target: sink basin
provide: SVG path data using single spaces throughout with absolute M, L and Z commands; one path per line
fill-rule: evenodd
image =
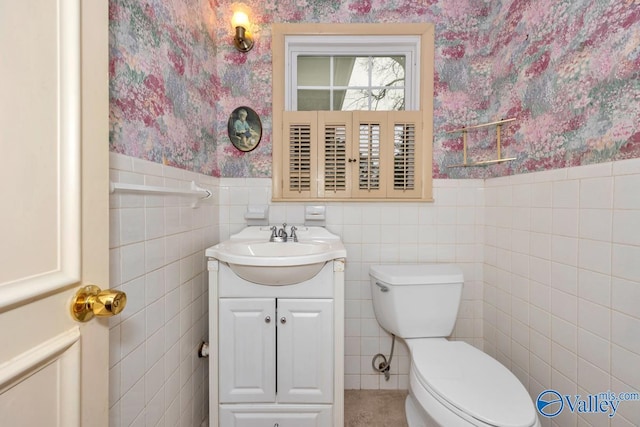
M 324 258 L 322 255 L 330 249 L 330 244 L 323 242 L 279 242 L 249 241 L 247 242 L 231 240 L 220 245 L 226 252 L 226 258 L 231 258 L 233 262 L 255 265 L 276 265 L 280 266 L 285 265 L 294 265 L 307 264 L 315 254 L 319 258 Z
M 346 251 L 339 237 L 320 227 L 299 227 L 297 231 L 299 242 L 268 242 L 271 232 L 268 227 L 247 227 L 239 233 L 233 236 L 228 240 L 207 249 L 206 255 L 228 264 L 233 272 L 244 279 L 255 283 L 267 285 L 290 285 L 310 279 L 316 275 L 329 260 L 346 257 Z

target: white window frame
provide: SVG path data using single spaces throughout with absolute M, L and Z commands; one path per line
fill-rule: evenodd
M 402 56 L 406 57 L 405 66 L 405 110 L 410 111 L 420 110 L 420 100 L 419 93 L 421 72 L 420 67 L 420 37 L 415 35 L 388 35 L 380 36 L 370 35 L 366 36 L 344 35 L 297 35 L 285 37 L 285 83 L 285 111 L 297 111 L 297 60 L 299 55 L 328 56 Z

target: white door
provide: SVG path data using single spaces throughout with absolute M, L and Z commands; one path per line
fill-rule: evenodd
M 219 304 L 219 324 L 224 326 L 219 329 L 219 393 L 221 403 L 274 402 L 276 395 L 276 352 L 275 323 L 276 300 L 272 298 L 221 298 Z
M 333 323 L 333 301 L 329 299 L 278 299 L 277 363 L 278 377 L 278 403 L 333 403 L 333 344 L 334 340 Z
M 81 323 L 72 319 L 70 312 L 71 299 L 81 287 L 92 283 L 108 288 L 108 0 L 0 0 L 0 151 L 3 160 L 0 171 L 0 424 L 8 426 L 80 426 L 103 427 L 108 425 L 108 325 L 104 319 Z

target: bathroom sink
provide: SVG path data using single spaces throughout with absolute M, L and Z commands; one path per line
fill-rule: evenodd
M 228 240 L 207 249 L 206 255 L 228 264 L 233 272 L 244 279 L 255 283 L 267 285 L 290 285 L 308 280 L 315 276 L 321 270 L 325 263 L 333 259 L 346 257 L 346 251 L 339 237 L 320 227 L 301 227 L 297 231 L 299 242 L 270 242 L 269 238 L 271 234 L 269 227 L 248 227 Z

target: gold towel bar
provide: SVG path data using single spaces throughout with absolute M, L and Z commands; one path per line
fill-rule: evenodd
M 509 119 L 505 119 L 488 123 L 487 123 L 476 125 L 469 126 L 449 131 L 445 132 L 448 133 L 454 133 L 472 129 L 480 128 L 489 126 L 494 125 L 502 125 L 500 124 L 511 122 L 516 120 L 516 118 L 511 118 Z
M 502 158 L 501 145 L 501 128 L 504 123 L 515 121 L 517 118 L 510 118 L 483 124 L 469 126 L 449 131 L 445 133 L 463 132 L 463 163 L 461 164 L 449 165 L 448 168 L 459 167 L 465 167 L 485 165 L 494 164 L 517 159 L 515 158 Z M 490 160 L 474 162 L 469 163 L 467 160 L 467 136 L 468 130 L 481 128 L 484 127 L 491 126 L 496 125 L 496 144 L 497 158 Z

